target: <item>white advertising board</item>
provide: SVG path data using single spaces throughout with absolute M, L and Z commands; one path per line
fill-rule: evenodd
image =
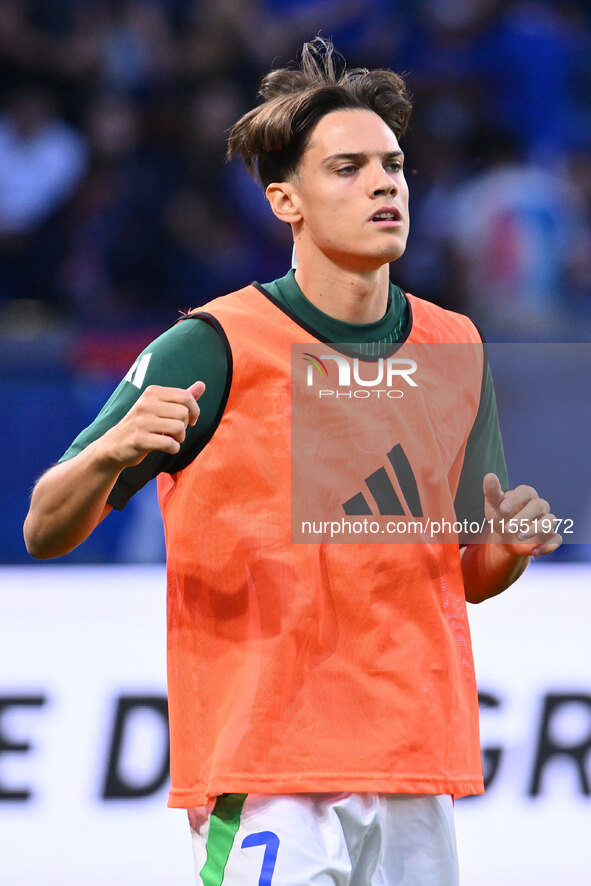
M 168 748 L 165 699 L 165 610 L 164 573 L 162 567 L 65 567 L 43 565 L 0 569 L 0 883 L 10 886 L 97 886 L 138 883 L 148 886 L 193 883 L 190 837 L 184 812 L 166 809 Z M 463 886 L 527 886 L 587 886 L 591 881 L 591 768 L 589 758 L 591 747 L 591 567 L 534 564 L 510 592 L 469 610 L 481 697 L 482 746 L 489 787 L 486 796 L 457 802 L 456 817 Z
M 481 739 L 485 772 L 498 764 L 485 796 L 458 802 L 456 819 L 464 886 L 497 886 L 508 883 L 523 886 L 587 886 L 591 881 L 591 567 L 583 565 L 551 566 L 534 562 L 514 586 L 503 594 L 469 610 L 477 677 L 481 699 Z

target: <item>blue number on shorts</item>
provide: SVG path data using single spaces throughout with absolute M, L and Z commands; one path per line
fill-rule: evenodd
M 274 832 L 268 831 L 251 834 L 244 838 L 241 848 L 265 845 L 265 850 L 260 878 L 258 886 L 271 886 L 279 845 L 279 838 Z

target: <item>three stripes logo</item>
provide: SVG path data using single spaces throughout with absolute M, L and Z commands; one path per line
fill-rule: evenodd
M 396 491 L 385 468 L 381 467 L 368 476 L 364 481 L 377 505 L 380 515 L 389 516 L 407 516 L 409 511 L 413 517 L 423 517 L 423 511 L 415 477 L 407 457 L 401 445 L 397 443 L 387 454 L 388 459 L 400 486 L 407 508 L 405 508 Z M 344 514 L 353 516 L 374 514 L 364 493 L 360 492 L 343 503 Z
M 147 353 L 140 356 L 131 367 L 126 375 L 124 380 L 129 382 L 141 390 L 152 355 L 152 353 Z

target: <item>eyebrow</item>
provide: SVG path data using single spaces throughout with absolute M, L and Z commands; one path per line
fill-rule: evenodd
M 353 152 L 351 153 L 343 153 L 330 155 L 323 161 L 325 164 L 329 164 L 335 161 L 348 160 L 352 160 L 359 163 L 366 161 L 370 155 L 366 152 Z M 400 158 L 404 158 L 404 153 L 400 150 L 388 152 L 381 155 L 382 159 Z

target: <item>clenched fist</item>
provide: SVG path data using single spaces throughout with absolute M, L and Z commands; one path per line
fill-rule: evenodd
M 122 468 L 137 464 L 151 451 L 163 451 L 174 455 L 178 452 L 185 437 L 187 427 L 195 425 L 199 416 L 198 400 L 205 390 L 203 381 L 197 381 L 187 389 L 154 385 L 148 386 L 127 414 L 115 426 L 105 433 L 101 440 L 102 456 Z

